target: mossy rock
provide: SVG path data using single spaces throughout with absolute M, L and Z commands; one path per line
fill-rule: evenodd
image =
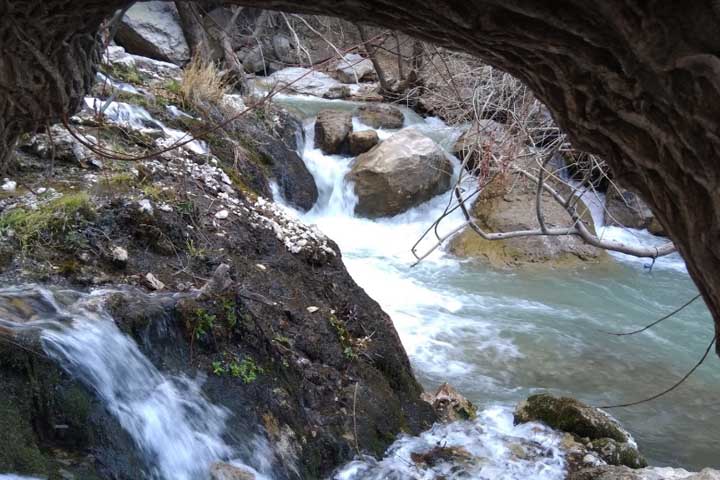
M 602 439 L 594 440 L 587 445 L 589 449 L 595 452 L 604 460 L 609 464 L 626 466 L 634 469 L 647 467 L 647 460 L 643 457 L 635 446 L 629 443 L 618 442 L 610 438 L 604 438 Z
M 623 443 L 629 441 L 629 435 L 616 421 L 603 412 L 572 398 L 566 397 L 557 397 L 547 394 L 539 394 L 531 396 L 517 407 L 515 414 L 515 423 L 524 423 L 532 421 L 542 422 L 555 429 L 593 440 L 607 438 Z

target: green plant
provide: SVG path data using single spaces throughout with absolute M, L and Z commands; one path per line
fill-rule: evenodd
M 235 361 L 231 362 L 229 366 L 231 375 L 234 377 L 241 377 L 244 383 L 248 384 L 254 382 L 257 378 L 258 374 L 264 373 L 263 369 L 257 365 L 251 357 L 245 357 L 239 364 Z
M 221 376 L 226 373 L 226 369 L 221 361 L 213 361 L 212 364 L 212 369 L 213 373 L 217 376 Z
M 194 330 L 194 335 L 196 339 L 200 339 L 206 335 L 211 331 L 214 326 L 216 320 L 216 316 L 209 313 L 205 310 L 201 308 L 198 308 L 195 313 L 196 319 Z
M 188 254 L 191 258 L 199 258 L 204 256 L 206 252 L 205 248 L 200 248 L 196 246 L 193 239 L 188 239 L 186 242 L 186 246 Z
M 223 308 L 225 312 L 226 322 L 229 329 L 232 330 L 236 327 L 238 320 L 236 310 L 236 305 L 234 301 L 228 300 L 223 301 Z
M 64 195 L 41 205 L 35 210 L 24 208 L 16 208 L 0 216 L 0 231 L 5 232 L 12 230 L 24 250 L 38 243 L 49 245 L 58 245 L 67 246 L 65 241 L 78 225 L 91 219 L 94 214 L 94 210 L 88 194 L 83 192 Z M 80 239 L 72 237 L 72 243 Z
M 353 348 L 352 338 L 344 322 L 336 317 L 334 314 L 331 314 L 329 320 L 330 323 L 335 329 L 345 357 L 349 359 L 354 359 L 358 357 Z

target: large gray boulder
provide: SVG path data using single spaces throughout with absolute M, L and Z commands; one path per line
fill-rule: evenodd
M 393 106 L 385 104 L 378 103 L 365 105 L 358 107 L 355 114 L 362 123 L 377 129 L 399 129 L 403 127 L 404 121 L 404 116 L 401 110 Z
M 699 472 L 691 472 L 681 468 L 661 467 L 653 467 L 634 470 L 624 466 L 614 466 L 607 465 L 589 468 L 576 472 L 572 472 L 568 475 L 567 480 L 720 480 L 720 471 L 707 468 Z
M 388 138 L 368 152 L 358 156 L 345 180 L 354 183 L 354 191 L 358 197 L 358 203 L 355 209 L 356 214 L 371 218 L 396 215 L 447 191 L 450 187 L 452 174 L 452 165 L 444 151 L 431 139 L 413 129 L 408 129 L 399 132 Z
M 128 10 L 121 21 L 115 40 L 130 53 L 181 65 L 190 60 L 190 51 L 181 26 L 177 10 L 173 3 L 161 1 L 139 2 Z
M 352 130 L 352 117 L 350 112 L 346 112 L 333 110 L 323 110 L 318 114 L 315 125 L 315 147 L 321 149 L 324 154 L 338 154 L 342 153 L 348 149 L 347 139 Z

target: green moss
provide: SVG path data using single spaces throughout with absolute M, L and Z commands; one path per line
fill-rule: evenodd
M 48 473 L 48 466 L 47 461 L 40 451 L 35 441 L 31 425 L 25 421 L 25 417 L 16 404 L 11 398 L 0 396 L 0 445 L 0 471 L 7 471 L 25 474 L 37 474 L 44 475 Z
M 123 82 L 135 84 L 142 84 L 143 80 L 136 66 L 128 66 L 118 63 L 113 64 L 104 64 L 101 69 L 108 75 Z
M 12 229 L 24 250 L 38 243 L 50 245 L 55 245 L 65 240 L 78 241 L 77 237 L 68 238 L 74 229 L 80 224 L 94 217 L 94 210 L 88 194 L 84 192 L 65 195 L 42 205 L 36 210 L 21 208 L 14 209 L 0 216 L 0 231 L 6 232 Z

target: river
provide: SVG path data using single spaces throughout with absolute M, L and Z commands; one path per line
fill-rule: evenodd
M 411 247 L 447 205 L 447 194 L 391 219 L 371 220 L 354 217 L 352 191 L 341 181 L 353 159 L 324 155 L 313 146 L 314 115 L 323 108 L 354 109 L 352 102 L 318 100 L 307 96 L 283 96 L 277 100 L 305 117 L 306 139 L 303 156 L 321 191 L 318 203 L 308 214 L 297 214 L 307 223 L 315 224 L 340 246 L 346 266 L 355 280 L 391 315 L 422 385 L 431 390 L 446 380 L 480 407 L 511 406 L 534 392 L 545 391 L 572 396 L 594 405 L 619 404 L 646 398 L 672 385 L 696 363 L 712 338 L 713 324 L 707 308 L 699 300 L 670 319 L 642 334 L 624 337 L 610 336 L 605 331 L 632 331 L 664 316 L 698 294 L 679 255 L 658 260 L 651 270 L 648 262 L 616 254 L 611 262 L 573 270 L 540 267 L 502 272 L 440 252 L 414 267 Z M 698 371 L 678 389 L 652 402 L 611 411 L 634 435 L 651 464 L 679 466 L 687 468 L 720 467 L 716 448 L 720 423 L 720 361 L 712 354 Z M 406 109 L 406 128 L 417 128 L 448 148 L 460 133 L 437 119 L 423 119 Z M 646 244 L 658 244 L 664 241 L 643 231 L 601 226 L 600 233 L 607 237 Z M 441 231 L 449 231 L 463 220 L 452 216 L 441 224 Z M 368 129 L 355 120 L 355 128 Z M 596 222 L 602 222 L 602 216 L 595 212 Z M 381 139 L 392 133 L 379 131 Z

